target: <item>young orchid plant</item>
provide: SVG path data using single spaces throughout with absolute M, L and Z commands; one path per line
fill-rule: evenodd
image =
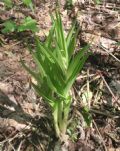
M 88 45 L 83 48 L 79 50 L 77 54 L 74 54 L 74 52 L 76 47 L 76 43 L 77 33 L 79 32 L 75 32 L 75 24 L 72 26 L 67 36 L 65 36 L 63 27 L 61 17 L 59 12 L 56 12 L 55 17 L 51 16 L 53 24 L 46 39 L 44 43 L 41 42 L 37 36 L 35 39 L 35 47 L 36 45 L 35 51 L 30 50 L 37 67 L 37 71 L 36 72 L 32 70 L 21 61 L 24 67 L 34 78 L 37 82 L 36 83 L 38 84 L 32 83 L 32 85 L 38 94 L 48 103 L 51 108 L 53 117 L 54 125 L 56 133 L 56 136 L 60 138 L 64 136 L 66 134 L 66 130 L 68 125 L 68 119 L 70 108 L 72 101 L 72 97 L 70 93 L 71 88 L 78 74 L 82 68 L 89 55 L 90 54 L 85 52 L 89 49 Z

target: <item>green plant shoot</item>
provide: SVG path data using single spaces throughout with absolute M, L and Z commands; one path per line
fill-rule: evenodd
M 53 24 L 49 33 L 49 34 L 44 43 L 40 42 L 39 38 L 35 36 L 35 47 L 36 45 L 35 51 L 30 50 L 37 67 L 37 71 L 34 71 L 24 64 L 24 63 L 21 59 L 21 62 L 24 68 L 33 76 L 37 83 L 37 84 L 32 83 L 33 86 L 37 93 L 48 103 L 51 108 L 53 117 L 56 134 L 57 137 L 62 138 L 66 134 L 66 130 L 68 125 L 68 119 L 70 108 L 72 101 L 72 97 L 70 93 L 71 88 L 78 74 L 82 68 L 85 62 L 89 55 L 86 51 L 88 50 L 89 46 L 84 47 L 84 48 L 79 50 L 79 51 L 75 56 L 74 51 L 75 51 L 77 34 L 75 32 L 75 24 L 72 26 L 67 36 L 65 37 L 64 31 L 60 14 L 57 11 L 55 17 L 51 16 Z
M 34 11 L 33 6 L 32 0 L 22 0 L 24 4 L 28 7 L 30 7 L 31 10 Z
M 9 21 L 5 21 L 3 24 L 4 28 L 2 29 L 2 33 L 7 33 L 14 32 L 15 31 L 17 27 L 16 23 L 11 20 L 7 20 Z
M 38 32 L 38 28 L 37 25 L 36 20 L 35 20 L 30 17 L 27 17 L 23 19 L 21 24 L 19 25 L 15 24 L 17 23 L 11 20 L 5 21 L 3 24 L 4 28 L 2 29 L 2 33 L 5 33 L 3 34 L 8 33 L 15 32 L 15 31 L 19 32 L 28 31 L 28 30 L 33 32 L 35 32 L 33 33 Z
M 37 26 L 36 25 L 36 20 L 35 20 L 30 17 L 26 17 L 23 21 L 22 19 L 22 24 L 17 27 L 17 31 L 20 32 L 27 30 L 29 30 L 33 32 L 37 32 L 38 30 Z
M 12 0 L 2 0 L 7 8 L 12 8 L 13 4 Z

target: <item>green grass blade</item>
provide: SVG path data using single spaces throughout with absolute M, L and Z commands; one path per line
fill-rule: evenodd
M 76 38 L 74 36 L 71 40 L 71 41 L 68 47 L 69 60 L 69 64 L 70 62 L 70 61 L 74 51 L 75 51 L 76 43 Z
M 70 41 L 69 42 L 67 46 L 68 48 L 67 47 L 68 50 L 69 60 L 70 62 L 71 56 L 72 58 L 73 53 L 75 50 L 77 37 L 78 35 L 79 29 L 78 29 L 75 34 L 71 35 Z
M 47 77 L 47 82 L 51 90 L 54 90 L 56 93 L 58 91 L 56 87 L 56 85 L 55 87 L 50 78 L 50 74 L 47 73 L 49 69 L 49 68 L 46 67 L 48 66 L 45 66 L 44 62 L 46 61 L 42 59 L 41 54 L 43 53 L 39 53 L 37 49 L 36 52 L 37 53 L 33 53 L 31 49 L 30 50 L 30 51 L 38 68 L 39 72 L 40 72 L 42 77 L 41 78 Z M 47 60 L 47 64 L 48 64 L 49 60 Z M 32 74 L 31 74 L 32 76 L 34 75 Z
M 53 27 L 52 25 L 50 32 L 49 30 L 49 34 L 45 42 L 46 47 L 51 48 L 51 46 L 53 41 L 55 29 L 55 24 L 53 24 Z
M 38 38 L 36 38 L 36 42 L 37 50 L 41 52 L 40 53 L 42 52 L 46 58 L 48 58 L 49 61 L 53 63 L 54 63 L 54 58 L 51 51 L 49 51 L 47 47 L 46 49 L 45 46 L 41 44 L 41 43 Z
M 68 66 L 68 57 L 67 46 L 64 33 L 62 22 L 60 15 L 60 13 L 59 15 L 57 11 L 56 14 L 56 33 L 57 41 L 59 44 L 59 46 L 61 50 L 60 50 L 62 55 L 65 59 L 66 69 Z
M 46 59 L 44 62 L 40 57 L 40 55 L 38 59 L 37 56 L 38 55 L 33 54 L 34 60 L 36 63 L 40 72 L 42 73 L 43 77 L 46 77 L 47 85 L 48 83 L 49 88 L 57 93 L 59 88 L 57 84 L 55 86 L 53 79 L 52 79 L 50 74 L 51 74 L 49 70 L 48 62 L 49 60 L 47 62 L 47 66 L 45 63 Z
M 88 50 L 89 46 L 88 44 L 87 46 L 80 50 L 79 51 L 77 55 L 76 53 L 76 55 L 72 60 L 68 68 L 67 75 L 68 79 L 76 69 L 78 65 L 79 67 L 80 63 L 80 59 L 83 57 L 84 59 L 86 50 Z
M 45 56 L 44 56 L 43 52 L 43 50 L 41 53 L 41 49 L 37 47 L 36 50 L 36 54 L 33 54 L 33 57 L 39 69 L 42 72 L 43 78 L 44 76 L 47 77 L 47 82 L 48 86 L 52 89 L 50 90 L 54 90 L 54 93 L 55 91 L 58 95 L 62 96 L 62 91 L 61 86 L 62 88 L 65 84 L 64 77 L 63 78 L 63 73 L 60 69 L 60 67 L 58 67 L 57 63 L 51 62 L 48 57 Z M 41 55 L 43 55 L 44 57 L 44 59 L 42 59 Z
M 73 35 L 75 28 L 75 24 L 77 23 L 74 23 L 69 32 L 66 39 L 67 44 L 67 48 L 68 48 L 70 43 L 73 36 Z
M 85 47 L 81 50 L 83 51 L 79 51 L 79 52 L 71 63 L 68 70 L 68 75 L 67 73 L 68 77 L 68 81 L 67 81 L 65 89 L 66 89 L 65 92 L 66 94 L 68 92 L 75 80 L 78 74 L 82 68 L 89 55 L 89 52 L 88 54 L 84 54 L 84 53 L 87 49 L 88 51 L 89 45 Z
M 64 79 L 66 78 L 66 69 L 64 64 L 63 57 L 60 51 L 59 52 L 59 47 L 57 43 L 56 44 L 56 49 L 55 47 L 53 54 L 54 52 L 54 57 L 56 58 L 56 62 L 57 61 L 63 75 Z
M 65 93 L 69 93 L 68 92 L 73 84 L 78 74 L 83 67 L 83 66 L 89 55 L 86 56 L 85 56 L 80 60 L 79 64 L 75 69 L 75 70 L 71 75 L 68 80 L 66 84 L 65 91 Z
M 66 76 L 64 74 L 64 70 L 61 65 L 61 61 L 60 63 L 59 60 L 57 58 L 50 49 L 41 44 L 41 43 L 38 39 L 37 37 L 36 42 L 36 43 L 38 54 L 43 53 L 43 54 L 45 57 L 46 58 L 52 63 L 56 65 L 57 71 L 58 69 L 61 74 L 60 75 L 64 76 L 62 77 Z M 63 81 L 64 79 L 63 77 Z

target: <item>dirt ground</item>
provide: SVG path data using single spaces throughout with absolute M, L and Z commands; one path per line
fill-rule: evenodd
M 14 21 L 23 19 L 26 16 L 30 16 L 37 21 L 37 25 L 40 29 L 37 35 L 40 37 L 41 41 L 45 39 L 45 35 L 47 35 L 51 26 L 51 21 L 49 13 L 55 12 L 56 4 L 54 0 L 44 1 L 46 0 L 32 0 L 35 7 L 34 12 L 22 5 L 20 1 L 14 0 L 14 2 L 20 7 L 14 7 L 9 10 L 4 10 L 4 6 L 2 2 L 0 2 L 0 74 L 0 151 L 58 151 L 57 147 L 61 145 L 64 151 L 120 151 L 120 42 L 120 0 L 104 0 L 98 6 L 93 0 L 82 0 L 74 1 L 73 6 L 69 5 L 66 5 L 66 1 L 62 0 L 60 2 L 61 10 L 61 14 L 65 30 L 67 32 L 75 18 L 80 29 L 78 37 L 78 48 L 82 47 L 91 42 L 90 51 L 92 52 L 84 67 L 84 68 L 77 78 L 72 90 L 73 98 L 73 102 L 71 107 L 70 116 L 72 123 L 70 124 L 67 132 L 69 136 L 69 142 L 60 144 L 55 137 L 53 129 L 51 112 L 49 108 L 42 99 L 43 98 L 38 97 L 31 85 L 31 81 L 32 79 L 22 66 L 20 62 L 21 57 L 29 65 L 34 68 L 34 64 L 31 56 L 29 53 L 26 43 L 26 38 L 31 44 L 33 40 L 33 34 L 30 32 L 3 34 L 1 31 L 3 27 L 2 23 L 11 17 Z M 89 100 L 85 99 L 86 92 L 89 92 Z M 89 126 L 85 124 L 89 122 Z

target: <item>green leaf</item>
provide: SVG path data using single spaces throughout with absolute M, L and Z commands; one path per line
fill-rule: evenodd
M 117 45 L 120 46 L 120 42 L 118 42 L 113 45 Z
M 27 30 L 31 30 L 33 32 L 37 32 L 38 30 L 37 26 L 36 23 L 37 25 L 36 21 L 37 20 L 35 20 L 30 17 L 26 17 L 22 22 L 22 24 L 18 26 L 18 32 L 21 32 Z
M 65 84 L 63 80 L 63 77 L 60 75 L 62 74 L 60 69 L 58 69 L 60 68 L 56 66 L 57 62 L 56 65 L 52 60 L 52 63 L 50 59 L 49 61 L 49 55 L 48 53 L 46 57 L 46 52 L 44 55 L 44 52 L 48 51 L 41 45 L 39 40 L 38 39 L 37 37 L 36 42 L 36 51 L 34 54 L 31 49 L 30 52 L 31 52 L 35 62 L 37 66 L 42 78 L 46 77 L 46 82 L 49 88 L 55 92 L 57 93 L 57 95 L 61 96 L 63 98 L 65 97 L 63 96 L 62 95 L 62 91 L 61 87 Z
M 82 68 L 89 55 L 89 53 L 85 55 L 84 52 L 84 51 L 88 50 L 89 46 L 84 47 L 80 52 L 79 50 L 79 52 L 76 56 L 72 61 L 68 69 L 68 73 L 67 78 L 68 76 L 68 81 L 67 81 L 65 89 L 65 93 L 69 93 L 68 92 L 70 89 L 76 78 L 78 74 Z
M 74 23 L 74 24 L 71 28 L 68 34 L 66 40 L 67 44 L 67 48 L 69 46 L 71 39 L 73 35 L 75 28 L 75 24 L 77 23 Z
M 45 42 L 46 47 L 51 48 L 52 43 L 53 41 L 55 28 L 55 26 L 54 24 L 51 28 L 51 31 L 50 29 L 49 34 Z
M 75 22 L 72 27 L 68 34 L 66 39 L 67 43 L 67 48 L 68 50 L 69 62 L 71 58 L 74 51 L 75 51 L 76 43 L 77 35 L 78 37 L 79 27 L 77 31 L 75 31 L 75 28 L 76 22 Z M 75 33 L 74 34 L 74 32 L 75 32 Z
M 59 46 L 59 48 L 63 58 L 62 57 L 63 63 L 66 69 L 67 69 L 68 65 L 68 55 L 67 46 L 64 33 L 62 22 L 60 15 L 57 11 L 56 13 L 55 28 L 55 30 L 57 42 Z
M 40 55 L 38 59 L 35 59 L 36 62 L 40 70 L 40 68 L 42 68 L 41 71 L 43 71 L 46 77 L 47 84 L 51 90 L 52 90 L 58 94 L 58 95 L 62 96 L 62 92 L 61 88 L 64 83 L 63 84 L 63 80 L 59 72 L 57 66 L 56 68 L 55 64 L 52 64 L 46 57 L 45 60 L 42 60 L 42 58 L 40 58 Z
M 54 65 L 55 64 L 57 68 L 57 71 L 58 69 L 61 74 L 60 75 L 64 76 L 64 72 L 63 74 L 64 70 L 62 69 L 61 62 L 58 61 L 56 57 L 50 49 L 51 48 L 47 48 L 44 44 L 43 46 L 37 37 L 36 39 L 36 42 L 37 50 L 39 53 L 38 54 L 42 52 L 47 59 Z
M 81 110 L 82 116 L 83 114 L 84 119 L 88 126 L 90 126 L 90 125 L 92 121 L 92 117 L 90 113 L 88 108 L 86 107 L 85 107 Z
M 70 61 L 72 56 L 74 51 L 75 51 L 76 43 L 76 38 L 74 37 L 72 37 L 70 43 L 68 47 L 69 60 L 70 63 Z
M 67 5 L 66 3 L 67 6 L 72 6 L 73 4 L 73 0 L 66 0 L 67 2 L 66 1 Z
M 46 92 L 42 91 L 41 88 L 33 83 L 32 84 L 32 85 L 38 94 L 39 95 L 42 97 L 53 107 L 55 103 L 55 101 L 51 96 L 50 98 L 47 94 L 46 96 Z
M 28 67 L 24 64 L 23 60 L 20 60 L 20 61 L 22 65 L 26 70 L 27 72 L 33 76 L 36 81 L 41 82 L 40 76 L 35 72 L 34 72 Z
M 43 60 L 42 59 L 41 57 L 40 59 L 40 55 L 38 59 L 37 55 L 33 54 L 34 61 L 35 61 L 37 65 L 39 70 L 40 70 L 42 74 L 42 78 L 46 77 L 46 80 L 48 85 L 50 89 L 56 92 L 57 92 L 57 90 L 55 86 L 53 84 L 50 78 L 50 75 L 47 75 L 47 73 L 49 69 L 50 68 L 46 68 L 46 67 Z M 48 62 L 47 61 L 47 63 L 48 63 Z M 47 71 L 46 72 L 46 70 L 47 70 Z
M 33 6 L 32 0 L 22 0 L 24 4 L 28 7 L 30 7 L 31 10 L 34 11 Z
M 40 88 L 44 90 L 43 91 L 47 93 L 47 97 L 50 92 L 50 90 L 49 90 L 47 86 L 46 88 L 47 81 L 46 83 L 47 79 L 48 78 L 41 77 L 40 74 L 37 73 L 32 71 L 29 67 L 26 66 L 22 60 L 21 59 L 21 63 L 24 68 L 28 71 L 28 73 L 32 75 L 33 78 L 34 76 L 34 79 L 38 82 L 36 83 L 40 86 L 38 87 L 42 87 Z M 34 57 L 34 59 L 35 59 L 35 58 Z M 44 79 L 45 79 L 45 80 L 44 81 Z
M 12 8 L 13 5 L 12 0 L 5 0 L 3 1 L 6 7 L 8 8 Z
M 68 78 L 72 76 L 71 75 L 75 72 L 76 72 L 76 71 L 78 67 L 79 65 L 80 67 L 81 58 L 85 58 L 85 51 L 88 50 L 89 46 L 89 45 L 80 50 L 79 51 L 73 59 L 72 57 L 72 62 L 71 60 L 70 64 L 68 68 L 67 75 Z
M 4 25 L 4 29 L 2 29 L 2 33 L 7 33 L 14 32 L 16 29 L 17 28 L 16 23 L 10 20 L 7 21 L 2 24 Z
M 96 4 L 100 4 L 100 1 L 102 0 L 95 0 Z

